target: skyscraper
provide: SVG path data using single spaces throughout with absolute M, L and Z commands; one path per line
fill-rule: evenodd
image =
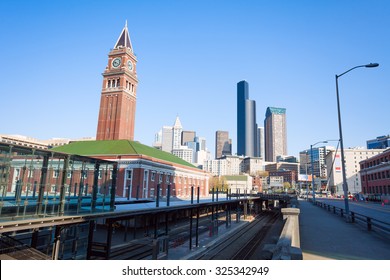
M 223 156 L 224 155 L 230 155 L 232 154 L 231 147 L 231 139 L 229 139 L 229 135 L 228 131 L 216 131 L 215 154 L 215 158 L 219 158 Z
M 265 131 L 265 161 L 275 162 L 277 157 L 281 155 L 287 155 L 287 136 L 286 113 L 286 109 L 282 108 L 268 107 L 266 111 L 265 119 L 264 123 Z
M 257 132 L 257 157 L 265 158 L 265 154 L 264 131 L 264 127 L 258 127 Z
M 182 132 L 183 130 L 182 125 L 178 116 L 177 116 L 174 124 L 172 129 L 173 137 L 172 149 L 180 149 L 181 147 L 181 142 Z
M 184 131 L 183 129 L 181 139 L 181 145 L 185 146 L 187 142 L 193 142 L 196 136 L 196 132 L 194 131 Z
M 121 33 L 114 47 L 108 55 L 108 64 L 103 74 L 103 83 L 101 95 L 96 140 L 116 140 L 121 139 L 134 140 L 135 111 L 136 109 L 136 90 L 138 83 L 136 68 L 137 59 L 134 55 L 126 22 L 126 24 Z
M 257 154 L 256 144 L 257 140 L 256 107 L 255 101 L 249 99 L 249 84 L 245 81 L 240 81 L 237 85 L 237 154 L 252 157 L 256 156 Z

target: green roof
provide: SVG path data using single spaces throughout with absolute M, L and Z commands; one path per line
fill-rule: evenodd
M 66 145 L 52 148 L 53 151 L 61 152 L 71 154 L 86 156 L 98 156 L 121 155 L 143 155 L 155 158 L 161 160 L 186 166 L 196 168 L 195 166 L 188 162 L 174 155 L 140 143 L 136 141 L 124 140 L 102 140 L 98 141 L 84 141 L 72 142 Z
M 238 175 L 226 176 L 226 175 L 224 176 L 227 181 L 247 181 L 247 176 L 245 175 Z

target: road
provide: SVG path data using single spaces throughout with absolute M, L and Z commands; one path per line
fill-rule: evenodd
M 349 207 L 350 211 L 376 219 L 383 222 L 390 223 L 390 205 L 386 204 L 382 205 L 381 203 L 361 201 L 355 201 L 349 200 Z M 321 201 L 327 204 L 335 206 L 341 208 L 345 209 L 345 204 L 343 199 L 316 198 L 317 201 Z

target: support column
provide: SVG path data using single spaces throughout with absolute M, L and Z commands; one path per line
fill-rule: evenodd
M 55 233 L 53 246 L 52 257 L 53 260 L 58 260 L 59 251 L 60 247 L 61 236 L 61 232 L 63 228 L 64 227 L 58 226 L 56 226 L 55 229 Z
M 160 184 L 157 184 L 156 197 L 156 207 L 159 207 L 160 193 Z
M 107 233 L 107 237 L 106 244 L 107 242 L 106 255 L 106 259 L 109 259 L 110 257 L 112 243 L 113 225 L 113 221 L 111 219 L 107 219 L 108 225 Z
M 43 202 L 45 189 L 47 178 L 47 173 L 48 169 L 49 157 L 47 154 L 43 159 L 41 173 L 41 177 L 39 187 L 37 203 L 37 214 L 39 215 L 43 214 L 42 213 Z
M 67 177 L 67 173 L 69 165 L 69 156 L 66 156 L 64 159 L 62 174 L 60 185 L 60 194 L 59 201 L 60 199 L 59 210 L 59 214 L 60 216 L 64 215 L 65 210 L 66 196 L 66 192 L 65 188 Z
M 99 171 L 100 167 L 100 163 L 96 162 L 94 168 L 94 175 L 92 191 L 92 196 L 91 211 L 95 210 L 96 209 L 97 197 L 98 189 Z
M 189 235 L 190 233 L 189 240 L 189 250 L 193 249 L 192 248 L 192 237 L 193 221 L 193 210 L 191 207 L 190 214 L 190 226 Z
M 92 247 L 94 232 L 95 225 L 95 221 L 93 220 L 92 219 L 89 223 L 88 241 L 87 248 L 87 254 L 86 259 L 89 260 L 91 259 L 92 251 Z
M 167 206 L 170 206 L 170 198 L 171 190 L 171 186 L 170 183 L 167 187 Z
M 198 206 L 197 210 L 196 221 L 196 247 L 199 247 L 199 224 L 200 210 Z M 198 188 L 199 190 L 199 187 Z
M 113 164 L 112 177 L 111 185 L 110 198 L 110 209 L 111 211 L 115 209 L 115 202 L 116 188 L 117 180 L 118 164 L 116 163 Z

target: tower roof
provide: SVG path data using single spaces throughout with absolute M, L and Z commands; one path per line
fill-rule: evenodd
M 180 121 L 179 116 L 177 116 L 173 127 L 176 128 L 182 128 L 182 125 Z
M 124 27 L 114 47 L 114 48 L 125 47 L 131 49 L 131 51 L 133 51 L 131 42 L 130 37 L 127 26 L 127 19 Z
M 266 111 L 266 117 L 267 117 L 273 114 L 277 114 L 279 115 L 286 114 L 286 109 L 284 108 L 268 107 Z

